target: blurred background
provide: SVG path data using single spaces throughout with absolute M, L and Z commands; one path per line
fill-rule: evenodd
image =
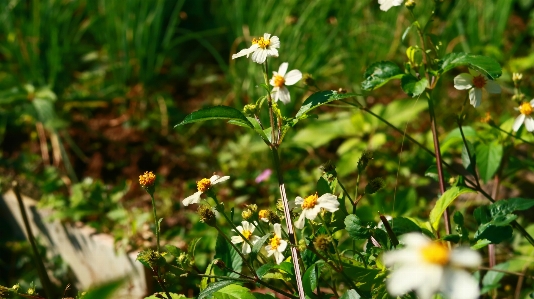
M 254 178 L 270 167 L 270 154 L 260 138 L 242 128 L 217 121 L 174 128 L 189 112 L 213 105 L 226 105 L 241 109 L 246 104 L 255 102 L 263 93 L 261 67 L 245 58 L 231 60 L 231 55 L 250 45 L 251 39 L 267 32 L 281 37 L 280 57 L 269 62 L 273 71 L 283 62 L 313 77 L 321 89 L 340 89 L 359 93 L 365 67 L 376 61 L 390 60 L 402 65 L 406 59 L 406 48 L 417 40 L 414 34 L 404 32 L 411 23 L 407 10 L 401 6 L 382 13 L 376 0 L 341 1 L 329 0 L 308 1 L 288 0 L 182 0 L 2 0 L 0 12 L 0 187 L 3 194 L 15 178 L 21 183 L 24 194 L 39 201 L 40 206 L 55 209 L 54 218 L 67 222 L 82 222 L 101 232 L 113 232 L 117 250 L 128 252 L 154 243 L 150 228 L 150 197 L 138 186 L 137 177 L 146 170 L 157 174 L 158 213 L 163 217 L 163 238 L 184 248 L 189 238 L 209 235 L 199 223 L 193 208 L 181 206 L 181 200 L 196 190 L 195 181 L 214 173 L 230 175 L 232 181 L 219 189 L 221 198 L 237 208 L 254 202 L 262 208 L 272 206 L 279 194 L 274 176 L 257 184 Z M 356 163 L 363 151 L 374 151 L 374 159 L 362 181 L 382 176 L 387 187 L 362 205 L 359 212 L 364 219 L 375 219 L 377 211 L 393 215 L 426 216 L 429 202 L 436 197 L 437 184 L 424 173 L 434 163 L 431 156 L 382 123 L 358 110 L 331 106 L 321 109 L 319 118 L 300 122 L 282 144 L 282 161 L 290 197 L 312 193 L 320 173 L 319 166 L 329 160 L 333 162 L 345 186 L 355 187 Z M 498 124 L 513 119 L 511 72 L 524 72 L 525 93 L 531 96 L 534 34 L 532 0 L 446 0 L 430 27 L 443 52 L 463 51 L 493 57 L 503 65 L 502 94 L 485 100 L 481 109 L 470 110 L 467 123 L 475 123 L 489 111 Z M 410 99 L 395 83 L 357 98 L 378 114 L 431 148 L 429 120 L 419 115 L 427 109 L 426 100 Z M 0 284 L 10 286 L 18 282 L 27 284 L 38 279 L 28 256 L 28 244 L 15 241 L 5 229 L 0 234 Z M 441 80 L 437 111 L 444 152 L 450 161 L 461 154 L 461 141 L 445 137 L 455 126 L 454 118 L 466 96 L 452 88 L 452 75 Z M 314 89 L 300 82 L 292 88 L 292 102 L 282 107 L 284 115 L 293 116 Z M 509 193 L 532 188 L 532 178 L 513 171 L 507 176 Z M 415 13 L 420 23 L 425 25 L 434 1 L 417 1 Z M 205 237 L 199 244 L 199 252 L 211 252 L 214 240 Z M 67 277 L 68 269 L 58 260 L 53 268 L 62 277 Z M 192 282 L 179 287 L 183 291 L 196 286 Z M 201 268 L 207 261 L 207 256 L 196 260 Z

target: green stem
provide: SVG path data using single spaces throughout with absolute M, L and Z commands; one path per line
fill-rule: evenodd
M 331 231 L 326 223 L 324 219 L 321 215 L 318 215 L 321 220 L 323 224 L 323 226 L 329 235 L 332 239 L 333 240 L 334 240 L 333 233 L 332 235 Z M 334 246 L 335 251 L 337 256 L 339 265 L 341 266 L 341 258 L 337 247 L 339 246 Z
M 248 261 L 244 255 L 240 250 L 240 249 L 236 247 L 234 243 L 231 242 L 231 241 L 217 225 L 215 227 L 219 233 L 219 234 L 223 236 L 227 241 L 236 251 L 240 256 L 245 264 L 249 269 L 256 279 L 259 279 L 254 268 L 250 265 Z
M 34 261 L 37 266 L 37 270 L 39 278 L 43 286 L 45 293 L 46 297 L 51 298 L 55 297 L 55 293 L 51 282 L 45 267 L 43 261 L 40 256 L 35 239 L 26 212 L 25 205 L 24 205 L 20 191 L 19 185 L 17 181 L 13 181 L 12 184 L 18 203 L 23 220 L 26 231 L 26 233 L 32 249 L 34 257 Z
M 210 278 L 225 280 L 229 280 L 247 282 L 254 282 L 254 279 L 246 278 L 240 278 L 225 276 L 212 275 L 202 274 L 195 274 L 196 276 Z
M 157 253 L 159 254 L 160 252 L 160 229 L 157 217 L 156 209 L 156 205 L 155 200 L 153 194 L 150 194 L 152 202 L 153 213 L 155 226 L 156 238 Z

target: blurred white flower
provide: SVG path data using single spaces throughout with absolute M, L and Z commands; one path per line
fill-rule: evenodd
M 270 244 L 265 247 L 269 258 L 271 255 L 274 255 L 277 264 L 279 264 L 284 260 L 283 251 L 286 249 L 287 245 L 287 241 L 283 240 L 282 241 L 281 226 L 279 223 L 275 223 L 277 224 L 274 224 L 274 234 L 273 238 L 270 239 L 269 243 Z
M 238 58 L 246 55 L 247 59 L 251 53 L 252 55 L 252 61 L 260 64 L 264 63 L 267 57 L 278 57 L 278 50 L 276 49 L 280 47 L 280 39 L 276 36 L 272 36 L 268 33 L 264 33 L 264 36 L 257 39 L 255 37 L 252 41 L 252 45 L 248 49 L 244 49 L 237 53 L 232 55 L 232 59 Z
M 401 240 L 406 246 L 405 248 L 385 253 L 383 259 L 386 266 L 395 266 L 387 282 L 387 290 L 393 296 L 400 296 L 414 290 L 420 299 L 431 299 L 435 293 L 440 292 L 448 299 L 477 299 L 480 293 L 478 283 L 471 274 L 460 268 L 465 267 L 477 267 L 482 263 L 479 253 L 468 248 L 456 248 L 450 251 L 446 244 L 439 242 L 434 242 L 419 233 L 410 233 L 402 236 Z
M 236 227 L 239 232 L 253 245 L 260 239 L 258 236 L 254 236 L 253 233 L 255 229 L 255 225 L 246 221 L 242 221 L 242 225 Z M 249 254 L 251 251 L 251 246 L 239 235 L 237 236 L 232 236 L 231 239 L 232 243 L 235 244 L 243 243 L 242 248 L 242 253 L 245 254 Z
M 465 90 L 469 89 L 469 96 L 470 102 L 475 108 L 479 106 L 481 101 L 482 95 L 482 89 L 485 89 L 488 93 L 497 94 L 501 92 L 501 88 L 496 82 L 489 79 L 483 75 L 478 72 L 470 70 L 470 73 L 463 73 L 459 75 L 454 78 L 454 87 L 459 90 Z
M 524 102 L 517 108 L 513 108 L 517 110 L 521 113 L 521 114 L 517 117 L 513 125 L 513 129 L 516 133 L 524 122 L 525 126 L 528 132 L 533 132 L 534 130 L 534 120 L 531 114 L 534 112 L 534 99 L 529 102 Z
M 200 201 L 200 195 L 207 191 L 210 187 L 221 182 L 223 182 L 229 179 L 231 177 L 227 176 L 223 176 L 223 177 L 217 175 L 213 175 L 210 179 L 204 178 L 199 181 L 197 181 L 197 189 L 199 190 L 192 195 L 186 198 L 182 201 L 184 205 L 184 206 L 188 206 L 190 204 L 199 203 Z
M 292 70 L 286 73 L 288 68 L 288 64 L 289 63 L 285 62 L 280 65 L 278 72 L 273 72 L 273 76 L 269 82 L 271 86 L 275 86 L 273 87 L 272 92 L 275 101 L 281 100 L 285 105 L 290 102 L 290 94 L 286 86 L 295 85 L 302 77 L 302 73 L 298 70 Z
M 302 209 L 301 215 L 295 224 L 295 228 L 301 229 L 304 227 L 305 219 L 314 220 L 322 208 L 330 212 L 334 212 L 338 210 L 339 204 L 336 196 L 327 192 L 320 197 L 319 198 L 316 192 L 315 194 L 309 196 L 304 199 L 301 197 L 296 197 L 295 202 L 296 205 L 301 205 Z
M 388 11 L 391 7 L 396 6 L 400 6 L 403 2 L 405 0 L 378 0 L 378 2 L 380 5 L 380 9 L 383 11 Z

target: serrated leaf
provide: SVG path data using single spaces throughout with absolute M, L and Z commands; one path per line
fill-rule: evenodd
M 429 218 L 433 228 L 436 230 L 438 229 L 440 219 L 442 215 L 448 206 L 459 196 L 466 193 L 475 192 L 475 191 L 471 189 L 466 187 L 462 187 L 454 186 L 448 190 L 439 198 L 434 207 L 430 213 Z
M 146 299 L 163 299 L 161 298 L 167 299 L 166 293 L 164 292 L 158 292 L 148 297 L 143 298 Z M 182 294 L 178 294 L 170 292 L 169 294 L 171 297 L 171 299 L 184 299 L 188 298 L 186 296 Z
M 171 254 L 171 255 L 175 257 L 179 257 L 181 252 L 181 250 L 175 246 L 170 244 L 166 244 L 168 245 L 165 245 L 166 251 Z
M 209 285 L 208 286 L 207 288 L 200 292 L 200 293 L 196 299 L 212 298 L 212 295 L 219 290 L 229 285 L 235 284 L 234 283 L 234 281 L 230 280 L 226 280 L 224 281 L 216 282 Z
M 405 93 L 409 96 L 414 97 L 416 97 L 423 93 L 428 85 L 428 80 L 424 77 L 419 80 L 410 74 L 406 75 L 404 75 L 401 80 L 401 87 Z
M 303 287 L 306 295 L 312 298 L 316 298 L 317 296 L 314 292 L 314 291 L 317 287 L 319 280 L 318 280 L 320 276 L 321 270 L 324 265 L 324 261 L 321 260 L 314 264 L 309 267 L 304 274 L 302 279 L 303 283 Z
M 389 81 L 393 79 L 400 79 L 404 75 L 401 69 L 395 63 L 387 61 L 382 61 L 374 63 L 367 68 L 364 74 L 364 80 L 361 84 L 363 90 L 372 90 L 380 87 Z
M 246 124 L 249 128 L 253 128 L 253 126 L 242 112 L 234 108 L 226 106 L 215 106 L 201 109 L 190 114 L 185 117 L 183 121 L 175 126 L 176 127 L 192 123 L 210 120 L 221 119 L 225 119 L 237 121 L 243 124 Z
M 268 263 L 261 266 L 261 267 L 256 270 L 256 273 L 260 279 L 262 279 L 264 275 L 270 271 L 275 265 L 271 263 Z
M 353 214 L 347 216 L 344 221 L 345 225 L 345 228 L 349 234 L 352 238 L 357 240 L 368 239 L 371 235 L 370 228 L 357 217 L 357 216 Z
M 242 268 L 242 258 L 233 247 L 226 240 L 226 239 L 219 234 L 216 241 L 216 253 L 213 259 L 220 259 L 225 263 L 226 267 L 236 272 L 240 273 Z M 226 275 L 232 277 L 239 277 L 238 273 L 229 272 L 220 273 L 221 269 L 215 267 L 215 271 L 219 275 Z
M 450 70 L 459 66 L 466 66 L 479 72 L 485 75 L 489 78 L 493 80 L 499 78 L 502 74 L 502 70 L 498 62 L 492 58 L 480 55 L 469 54 L 461 52 L 456 53 L 450 53 L 444 56 L 442 60 L 440 60 L 439 65 L 438 73 L 442 74 Z
M 355 93 L 339 93 L 336 91 L 329 90 L 327 91 L 323 91 L 317 92 L 313 94 L 305 100 L 294 118 L 300 119 L 310 111 L 320 106 L 337 100 L 349 98 L 354 97 L 360 95 Z
M 482 206 L 478 207 L 474 210 L 473 215 L 475 218 L 475 219 L 479 225 L 482 224 L 488 223 L 492 219 L 490 211 L 488 206 Z
M 467 140 L 466 139 L 466 143 L 463 146 L 461 155 L 462 163 L 465 169 L 470 173 L 474 175 L 476 171 L 475 164 L 476 166 L 476 155 L 475 148 L 471 142 Z M 467 143 L 467 148 L 466 146 Z
M 366 268 L 362 266 L 358 266 L 350 264 L 343 263 L 343 272 L 349 277 L 358 283 L 359 289 L 363 291 L 370 291 L 379 284 L 382 284 L 384 278 L 378 275 L 381 271 L 377 269 L 370 268 Z
M 421 228 L 415 223 L 411 220 L 407 218 L 401 217 L 396 217 L 389 221 L 393 232 L 397 236 L 411 232 L 422 232 Z
M 474 239 L 478 241 L 484 239 L 490 240 L 492 244 L 498 244 L 511 238 L 513 234 L 513 230 L 510 225 L 504 226 L 496 226 L 491 222 L 481 225 L 474 235 Z
M 525 210 L 529 209 L 534 206 L 534 199 L 518 198 L 512 198 L 510 199 L 500 200 L 490 205 L 490 211 L 493 216 L 501 215 L 505 215 L 515 212 L 513 211 Z
M 213 294 L 213 298 L 220 299 L 256 299 L 249 289 L 246 288 L 236 284 L 232 284 L 221 289 L 215 293 Z
M 476 149 L 477 164 L 480 174 L 481 179 L 485 182 L 489 181 L 493 176 L 499 167 L 500 165 L 503 154 L 503 145 L 497 142 L 493 142 L 488 144 L 480 144 Z

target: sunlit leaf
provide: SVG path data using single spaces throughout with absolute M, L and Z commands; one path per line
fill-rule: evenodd
M 502 71 L 500 66 L 498 62 L 492 58 L 484 56 L 465 53 L 460 52 L 458 53 L 450 53 L 444 56 L 444 58 L 439 62 L 439 66 L 438 73 L 442 74 L 450 70 L 459 66 L 466 66 L 479 72 L 494 80 L 498 78 L 502 75 Z
M 361 84 L 363 90 L 372 90 L 380 87 L 389 81 L 393 79 L 400 79 L 404 75 L 401 69 L 395 63 L 387 61 L 382 61 L 374 63 L 365 70 L 364 76 L 364 80 Z
M 237 121 L 241 124 L 246 124 L 248 127 L 253 128 L 253 126 L 242 112 L 234 108 L 226 106 L 213 106 L 215 107 L 204 108 L 194 112 L 186 116 L 183 121 L 175 126 L 175 127 L 197 122 L 219 119 L 225 119 Z
M 412 97 L 416 97 L 423 93 L 428 85 L 428 81 L 427 79 L 423 77 L 423 78 L 419 80 L 413 76 L 411 75 L 404 75 L 401 80 L 401 86 L 403 90 L 407 95 Z
M 217 292 L 213 294 L 213 298 L 220 299 L 256 299 L 250 290 L 246 288 L 236 284 L 232 284 L 232 285 L 227 286 L 217 291 Z
M 310 111 L 320 106 L 337 100 L 349 98 L 354 97 L 360 95 L 355 93 L 341 93 L 331 90 L 327 90 L 329 91 L 324 91 L 316 92 L 306 99 L 297 113 L 295 117 L 300 118 L 306 114 Z
M 441 216 L 449 205 L 459 196 L 466 193 L 475 192 L 475 191 L 469 188 L 465 187 L 461 187 L 455 186 L 446 191 L 438 200 L 436 204 L 430 213 L 429 219 L 434 229 L 437 230 Z
M 499 167 L 503 156 L 503 147 L 501 143 L 496 141 L 488 144 L 479 144 L 476 148 L 476 160 L 477 164 L 480 174 L 481 179 L 485 182 L 489 181 L 493 176 Z

